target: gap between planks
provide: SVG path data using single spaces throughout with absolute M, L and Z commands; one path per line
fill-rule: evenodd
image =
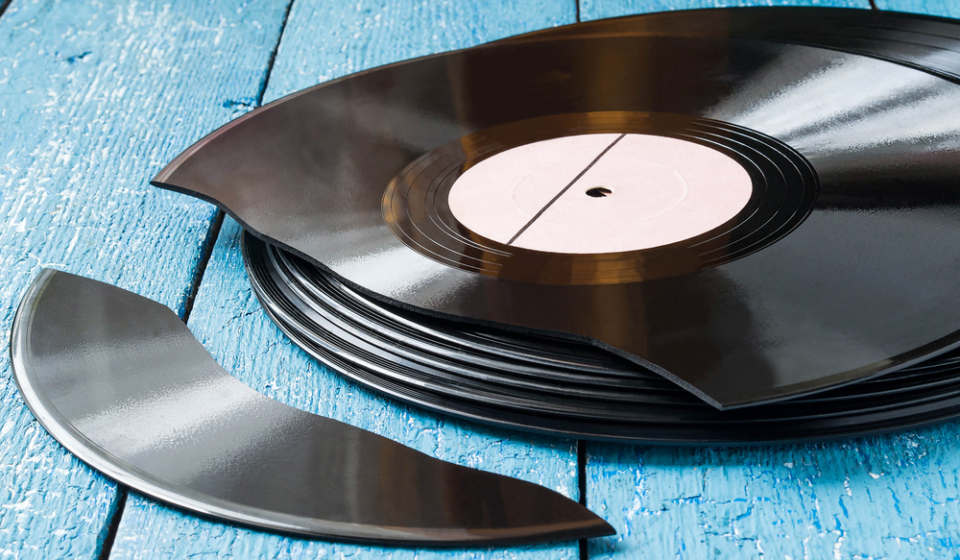
M 586 466 L 586 440 L 577 440 L 577 463 L 578 467 L 577 476 L 578 484 L 579 502 L 583 507 L 587 507 L 587 489 Z M 581 539 L 579 542 L 579 556 L 580 560 L 589 560 L 588 543 L 588 539 Z

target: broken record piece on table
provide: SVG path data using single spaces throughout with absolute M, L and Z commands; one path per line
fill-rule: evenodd
M 580 539 L 615 534 L 608 524 L 573 500 L 532 483 L 444 462 L 362 429 L 284 405 L 249 388 L 220 367 L 172 311 L 158 303 L 113 286 L 66 273 L 45 269 L 26 293 L 15 318 L 11 336 L 11 355 L 15 378 L 26 404 L 47 431 L 80 459 L 106 475 L 141 492 L 177 506 L 246 525 L 315 537 L 383 544 L 444 546 L 508 544 Z
M 730 409 L 782 401 L 887 374 L 956 348 L 960 341 L 960 232 L 955 218 L 960 211 L 960 159 L 960 26 L 947 21 L 901 14 L 807 8 L 710 10 L 592 22 L 369 70 L 304 90 L 245 115 L 199 141 L 159 173 L 154 184 L 216 202 L 256 235 L 325 269 L 346 286 L 379 300 L 435 316 L 588 342 L 648 368 L 717 408 Z M 713 152 L 746 202 L 718 226 L 661 246 L 640 244 L 607 251 L 561 253 L 525 239 L 571 219 L 591 217 L 583 238 L 595 238 L 597 225 L 622 223 L 624 203 L 647 183 L 635 177 L 712 177 L 692 159 L 670 160 L 681 144 L 692 153 Z M 456 192 L 462 180 L 539 143 L 571 139 L 591 149 L 567 149 L 528 175 L 556 191 L 530 190 L 531 181 L 486 181 L 490 186 L 517 185 L 512 195 L 467 198 L 467 206 L 491 203 L 504 211 L 475 228 Z M 687 202 L 708 198 L 682 194 L 684 181 L 673 181 L 677 191 L 650 220 L 684 214 Z M 634 159 L 636 172 L 617 184 L 608 164 Z M 523 226 L 510 236 L 499 230 L 500 218 Z M 612 193 L 594 199 L 583 192 L 602 185 Z M 614 183 L 575 184 L 602 175 Z M 650 142 L 663 150 L 639 150 Z

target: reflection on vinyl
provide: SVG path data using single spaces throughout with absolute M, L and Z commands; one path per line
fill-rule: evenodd
M 155 184 L 216 202 L 268 245 L 246 244 L 252 280 L 269 313 L 297 343 L 351 377 L 403 399 L 464 416 L 558 433 L 642 441 L 761 441 L 862 433 L 938 420 L 953 415 L 951 353 L 960 343 L 960 103 L 960 27 L 949 20 L 855 10 L 815 9 L 736 9 L 658 14 L 572 25 L 363 72 L 288 96 L 230 123 L 182 154 L 157 176 Z
M 870 434 L 930 423 L 960 414 L 960 351 L 954 351 L 887 375 L 790 401 L 731 411 L 718 411 L 653 372 L 590 345 L 428 317 L 373 300 L 349 288 L 314 265 L 246 234 L 244 238 L 244 256 L 255 292 L 271 318 L 292 340 L 318 359 L 352 379 L 381 392 L 435 410 L 493 424 L 572 437 L 646 443 L 730 444 L 819 439 Z

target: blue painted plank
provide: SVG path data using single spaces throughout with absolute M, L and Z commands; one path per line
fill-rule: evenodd
M 445 460 L 530 480 L 577 499 L 577 463 L 575 442 L 499 430 L 428 414 L 374 394 L 328 371 L 291 344 L 264 315 L 249 288 L 238 248 L 239 227 L 228 217 L 218 240 L 189 321 L 190 328 L 226 369 L 257 390 L 287 404 L 362 427 Z M 266 100 L 364 68 L 439 51 L 458 48 L 538 28 L 572 22 L 575 18 L 575 4 L 551 2 L 427 3 L 399 0 L 388 2 L 332 2 L 297 0 L 292 9 L 267 89 Z M 112 551 L 113 559 L 206 557 L 213 558 L 290 558 L 308 556 L 415 558 L 578 558 L 578 543 L 491 550 L 431 550 L 387 549 L 298 539 L 233 527 L 179 513 L 135 494 L 128 500 Z
M 266 91 L 265 103 L 315 84 L 369 68 L 425 55 L 463 48 L 530 31 L 576 22 L 576 0 L 490 0 L 482 2 L 394 0 L 327 1 L 295 0 Z
M 870 8 L 869 0 L 580 0 L 580 13 L 582 21 L 661 11 L 713 8 L 759 6 L 822 6 L 860 8 L 866 9 Z
M 876 3 L 879 9 L 905 12 L 909 12 L 953 18 L 960 18 L 960 3 L 955 0 L 877 0 Z
M 801 558 L 949 558 L 960 556 L 960 507 L 957 497 L 960 474 L 960 424 L 952 422 L 940 426 L 886 436 L 811 445 L 711 449 L 600 445 L 588 445 L 588 505 L 617 528 L 619 536 L 593 541 L 589 550 L 591 559 L 744 557 Z
M 8 333 L 19 298 L 41 267 L 58 268 L 118 284 L 182 311 L 214 214 L 211 205 L 150 188 L 146 182 L 165 162 L 199 136 L 236 115 L 238 106 L 250 106 L 260 90 L 269 55 L 278 38 L 284 9 L 264 2 L 220 6 L 183 0 L 138 4 L 109 0 L 81 2 L 15 0 L 0 20 L 0 207 L 0 331 Z M 118 494 L 114 485 L 78 462 L 49 437 L 23 405 L 11 376 L 7 347 L 0 354 L 0 558 L 96 558 Z
M 745 557 L 804 558 L 954 558 L 960 555 L 960 505 L 956 502 L 960 477 L 959 423 L 953 422 L 939 426 L 885 436 L 814 445 L 774 446 L 719 449 L 654 447 L 587 444 L 587 504 L 617 528 L 619 536 L 593 541 L 588 551 L 591 559 Z M 601 17 L 664 8 L 655 1 L 642 3 L 584 0 L 583 6 L 592 5 L 590 16 Z M 942 14 L 955 10 L 950 2 L 880 1 L 881 7 Z M 670 7 L 683 8 L 692 4 L 670 2 Z

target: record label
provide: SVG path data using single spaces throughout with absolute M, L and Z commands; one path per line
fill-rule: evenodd
M 744 168 L 733 159 L 702 144 L 651 134 L 584 134 L 551 139 L 520 146 L 491 156 L 467 170 L 452 186 L 449 195 L 450 211 L 464 226 L 485 237 L 515 247 L 555 253 L 593 254 L 633 251 L 666 245 L 707 233 L 734 218 L 749 203 L 753 190 L 752 180 Z
M 445 265 L 480 274 L 538 284 L 575 285 L 626 283 L 676 276 L 739 259 L 776 241 L 805 219 L 816 197 L 817 180 L 808 163 L 789 147 L 759 133 L 711 120 L 664 113 L 615 111 L 562 114 L 515 121 L 466 135 L 428 152 L 411 163 L 389 183 L 381 202 L 383 221 L 400 241 L 420 254 Z

